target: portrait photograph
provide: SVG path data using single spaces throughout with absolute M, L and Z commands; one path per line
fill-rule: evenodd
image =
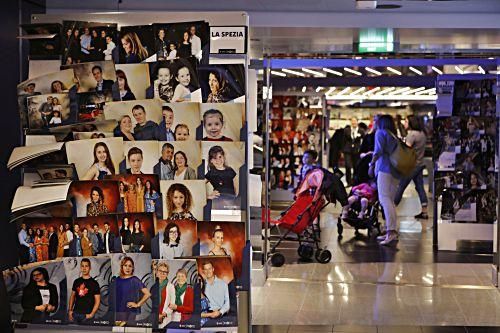
M 123 143 L 124 145 L 125 167 L 120 170 L 120 174 L 140 173 L 149 174 L 153 174 L 154 165 L 158 163 L 158 141 L 153 141 L 126 141 Z M 133 150 L 135 151 L 138 147 L 142 153 L 142 161 L 139 167 L 133 158 L 132 163 L 134 163 L 134 167 L 132 169 L 131 164 L 131 160 L 128 155 L 132 148 L 137 148 Z
M 120 254 L 111 254 L 112 278 L 110 288 L 112 294 L 110 301 L 115 312 L 115 326 L 148 327 L 152 327 L 152 298 L 151 290 L 154 284 L 151 262 L 151 255 L 147 253 L 124 253 Z
M 112 179 L 119 182 L 119 189 L 120 199 L 117 210 L 118 213 L 142 213 L 140 212 L 154 213 L 158 218 L 162 218 L 163 214 L 162 193 L 161 195 L 158 176 L 153 174 L 121 174 L 117 175 L 107 176 L 107 179 Z
M 175 66 L 173 61 L 160 61 L 156 62 L 148 62 L 150 82 L 146 90 L 146 98 L 151 99 L 160 99 L 164 102 L 169 103 L 173 101 L 174 89 L 176 85 L 176 81 L 174 77 L 175 71 Z
M 39 23 L 37 24 L 26 24 L 20 25 L 23 31 L 23 35 L 28 35 L 33 37 L 26 40 L 29 45 L 29 59 L 56 59 L 59 57 L 61 49 L 61 24 L 57 23 Z M 43 38 L 42 35 L 54 35 L 52 36 Z
M 202 142 L 202 154 L 205 165 L 205 178 L 207 189 L 207 199 L 212 200 L 212 210 L 239 210 L 241 206 L 239 169 L 245 164 L 245 142 Z
M 40 76 L 24 81 L 17 85 L 17 89 L 18 95 L 28 94 L 29 95 L 48 94 L 61 93 L 68 92 L 70 88 L 74 86 L 74 73 L 72 69 L 66 69 L 60 71 Z
M 194 305 L 200 301 L 197 285 L 198 281 L 198 272 L 196 260 L 192 259 L 183 259 L 169 260 L 159 259 L 152 262 L 155 284 L 153 289 L 159 296 L 158 303 L 153 305 L 158 315 L 158 328 L 185 328 L 194 329 L 200 327 L 200 313 L 195 313 L 195 309 L 200 308 Z
M 54 261 L 19 267 L 3 271 L 3 276 L 8 297 L 10 303 L 11 319 L 16 322 L 35 324 L 66 324 L 67 312 L 67 285 L 63 261 Z
M 113 120 L 103 120 L 105 121 L 86 122 L 64 126 L 49 128 L 50 133 L 56 136 L 57 141 L 60 141 L 60 137 L 62 141 L 72 141 L 71 138 L 75 139 L 73 133 L 86 132 L 92 133 L 95 132 L 101 133 L 106 132 L 112 132 L 116 126 L 116 122 Z
M 104 326 L 113 324 L 114 314 L 109 305 L 111 270 L 111 259 L 107 256 L 102 256 L 98 257 L 70 257 L 63 260 L 66 277 L 67 286 L 68 314 L 68 323 L 79 325 L 93 325 Z
M 151 253 L 151 239 L 155 236 L 154 227 L 154 215 L 151 213 L 127 213 L 123 214 L 118 214 L 116 216 L 123 248 L 125 253 Z
M 30 129 L 37 129 L 53 127 L 64 125 L 76 121 L 76 119 L 71 119 L 70 114 L 70 101 L 68 93 L 58 93 L 56 94 L 36 95 L 27 98 L 28 106 L 28 117 Z
M 120 52 L 119 63 L 126 64 L 140 63 L 155 55 L 154 46 L 154 42 L 153 27 L 150 25 L 143 25 L 141 26 L 120 26 L 120 34 L 118 43 Z
M 106 138 L 110 138 L 114 137 L 113 133 L 111 132 L 104 132 L 95 131 L 91 132 L 73 132 L 73 139 L 76 140 L 98 139 Z
M 116 74 L 120 96 L 122 101 L 135 100 L 141 100 L 146 98 L 146 91 L 150 84 L 149 71 L 149 66 L 145 63 L 138 64 L 115 64 Z
M 184 220 L 170 221 L 157 218 L 155 227 L 157 244 L 153 244 L 152 253 L 153 258 L 166 259 L 172 259 L 180 257 L 186 257 L 198 255 L 193 247 L 197 244 L 198 240 L 197 235 L 197 222 L 193 220 Z
M 226 103 L 222 104 L 208 103 L 204 103 L 200 105 L 200 115 L 203 127 L 203 136 L 198 139 L 205 141 L 240 141 L 241 133 L 244 121 L 245 109 L 245 103 Z
M 116 81 L 116 73 L 113 61 L 94 61 L 92 62 L 85 62 L 64 66 L 62 67 L 73 69 L 75 79 L 78 81 L 78 92 L 96 92 L 111 91 Z
M 164 141 L 172 141 L 169 135 L 172 132 L 174 141 L 193 141 L 197 140 L 196 134 L 200 124 L 200 112 L 199 103 L 164 103 L 162 107 L 162 121 L 159 125 L 160 131 L 160 135 L 159 140 Z
M 172 142 L 159 142 L 159 159 L 152 170 L 160 177 L 160 180 L 191 180 L 200 179 L 203 175 L 202 163 L 201 146 L 201 142 L 182 142 L 178 141 Z
M 477 222 L 477 202 L 480 192 L 476 191 L 463 191 L 444 189 L 441 195 L 441 206 L 438 205 L 438 212 L 441 219 L 445 221 L 454 222 L 468 222 L 470 223 Z
M 155 40 L 155 50 L 158 60 L 171 60 L 179 58 L 187 59 L 188 58 L 194 58 L 199 63 L 208 63 L 209 49 L 209 26 L 207 22 L 201 21 L 196 21 L 192 22 L 168 23 L 159 23 L 153 24 Z
M 162 108 L 160 100 L 150 99 L 138 100 L 118 102 L 106 103 L 104 110 L 105 120 L 115 119 L 117 123 L 113 132 L 116 137 L 122 137 L 126 141 L 134 141 L 157 140 L 159 129 L 158 125 L 162 119 Z
M 198 273 L 200 277 L 201 291 L 201 327 L 237 326 L 237 307 L 235 279 L 230 256 L 214 256 L 210 257 L 197 257 Z
M 106 214 L 108 215 L 92 216 L 75 218 L 74 223 L 79 225 L 80 231 L 87 230 L 88 237 L 92 245 L 92 255 L 97 255 L 114 253 L 118 253 L 122 252 L 121 242 L 116 214 Z
M 198 70 L 202 93 L 203 103 L 225 103 L 242 99 L 244 103 L 245 91 L 245 69 L 243 64 L 223 64 L 219 65 L 199 65 Z
M 18 238 L 20 245 L 20 263 L 25 264 L 53 260 L 64 257 L 64 248 L 67 244 L 66 235 L 66 231 L 72 228 L 72 218 L 50 217 L 38 218 L 26 218 L 22 220 L 18 230 Z
M 199 221 L 197 225 L 198 235 L 200 242 L 200 256 L 230 256 L 236 278 L 237 279 L 241 278 L 242 271 L 243 253 L 246 241 L 245 238 L 245 224 L 242 222 L 225 222 L 203 221 Z
M 76 21 L 63 21 L 62 44 L 63 42 L 62 65 L 68 65 L 83 62 L 110 60 L 118 61 L 118 49 L 116 49 L 117 23 L 107 23 Z
M 77 217 L 95 216 L 104 215 L 117 212 L 119 197 L 118 181 L 109 180 L 102 180 L 96 181 L 91 180 L 87 181 L 76 181 L 72 182 L 69 191 L 69 196 L 72 200 L 75 207 Z
M 79 122 L 100 121 L 105 120 L 104 115 L 104 107 L 106 103 L 113 101 L 112 90 L 106 90 L 108 91 L 96 92 L 91 92 L 77 93 L 77 101 L 78 113 L 77 117 Z
M 37 168 L 37 172 L 43 180 L 52 180 L 77 179 L 76 174 L 73 166 L 69 165 L 56 165 L 52 166 L 42 166 Z
M 68 162 L 74 164 L 80 180 L 95 180 L 104 179 L 105 176 L 119 173 L 119 165 L 123 158 L 123 139 L 112 137 L 114 138 L 95 139 L 72 141 L 65 143 L 66 151 Z
M 206 195 L 205 180 L 160 180 L 160 186 L 164 201 L 163 208 L 163 218 L 170 221 L 185 220 L 203 220 L 204 210 L 206 203 Z

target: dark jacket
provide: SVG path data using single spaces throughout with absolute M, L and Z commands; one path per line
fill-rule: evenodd
M 108 245 L 109 247 L 110 253 L 121 252 L 121 246 L 120 239 L 115 236 L 111 231 L 109 234 Z M 105 240 L 106 236 L 105 232 L 102 237 L 103 237 L 103 247 L 100 252 L 101 253 L 106 253 Z
M 49 238 L 49 245 L 48 249 L 49 253 L 49 259 L 55 259 L 57 255 L 58 243 L 58 238 L 57 233 L 54 232 Z
M 98 90 L 96 85 L 95 91 L 111 91 L 113 88 L 113 84 L 115 83 L 111 80 L 103 80 L 102 90 Z
M 43 304 L 41 295 L 36 285 L 34 284 L 29 284 L 24 288 L 21 303 L 24 311 L 22 315 L 21 322 L 27 322 L 29 323 L 37 319 L 41 319 L 47 314 L 42 312 L 35 310 L 35 306 L 41 305 Z M 53 283 L 48 283 L 47 287 L 48 287 L 50 294 L 49 304 L 54 306 L 57 310 L 59 298 L 57 291 L 57 287 Z
M 136 100 L 136 98 L 134 94 L 130 91 L 127 91 L 125 95 L 121 98 L 122 101 L 135 100 Z
M 149 120 L 142 126 L 141 127 L 138 123 L 134 128 L 134 135 L 135 139 L 139 141 L 144 140 L 159 140 L 157 136 L 158 130 L 158 125 L 154 122 L 150 120 Z
M 166 125 L 165 120 L 162 120 L 157 127 L 155 135 L 156 139 L 162 141 L 168 141 L 166 137 L 167 132 L 166 129 Z M 172 131 L 173 133 L 173 130 Z

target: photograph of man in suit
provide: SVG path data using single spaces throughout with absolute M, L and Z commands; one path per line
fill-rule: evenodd
M 101 253 L 105 253 L 107 254 L 117 252 L 116 250 L 117 248 L 115 244 L 116 242 L 116 236 L 111 232 L 109 223 L 105 221 L 104 226 L 105 232 L 103 236 L 104 242 L 103 244 L 104 246 Z
M 174 153 L 174 149 L 173 145 L 169 143 L 165 143 L 162 147 L 162 153 L 158 163 L 153 167 L 153 172 L 159 176 L 160 180 L 171 180 L 174 178 L 173 163 L 172 161 Z
M 97 83 L 96 86 L 95 91 L 99 92 L 108 91 L 112 90 L 112 87 L 114 83 L 112 80 L 105 80 L 103 77 L 102 73 L 102 69 L 99 65 L 95 65 L 92 69 L 91 71 L 93 76 Z
M 58 241 L 58 236 L 53 226 L 49 226 L 48 231 L 49 229 L 49 245 L 48 249 L 49 253 L 49 260 L 53 260 L 57 257 Z

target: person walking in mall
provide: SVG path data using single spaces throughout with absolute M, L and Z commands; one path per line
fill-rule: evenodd
M 410 116 L 407 118 L 408 122 L 408 129 L 406 139 L 406 144 L 414 149 L 416 154 L 416 166 L 413 172 L 410 176 L 401 179 L 395 198 L 395 203 L 396 207 L 400 203 L 405 190 L 411 181 L 413 181 L 421 203 L 421 213 L 414 217 L 418 219 L 428 219 L 427 209 L 428 199 L 424 188 L 423 173 L 425 166 L 423 160 L 425 154 L 426 136 L 422 129 L 418 120 L 415 116 Z
M 377 177 L 377 187 L 379 195 L 379 200 L 384 211 L 387 233 L 380 243 L 382 245 L 388 245 L 397 240 L 399 235 L 397 231 L 398 225 L 395 202 L 394 201 L 399 182 L 400 175 L 390 162 L 390 155 L 396 148 L 398 144 L 398 140 L 396 137 L 396 129 L 393 117 L 389 115 L 383 115 L 378 118 L 377 125 L 377 130 L 375 136 L 375 146 L 373 156 L 369 166 L 369 175 Z

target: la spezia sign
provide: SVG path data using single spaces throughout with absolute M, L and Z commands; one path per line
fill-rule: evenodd
M 245 54 L 247 51 L 247 26 L 210 26 L 210 54 Z

